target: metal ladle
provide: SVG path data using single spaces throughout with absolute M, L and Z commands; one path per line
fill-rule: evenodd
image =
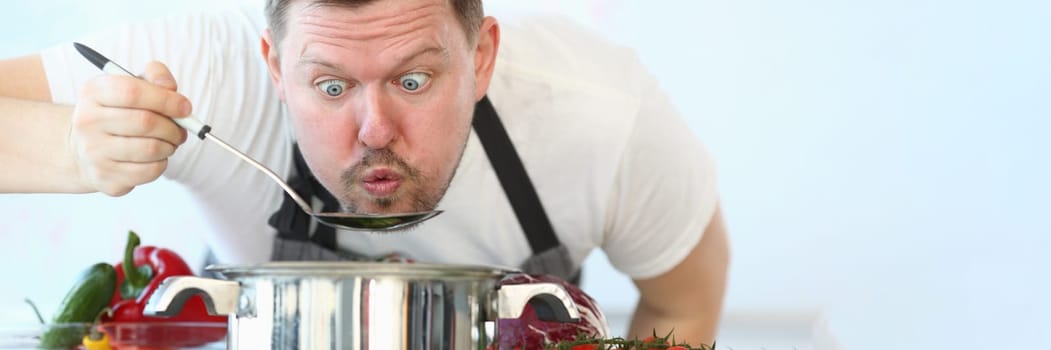
M 301 197 L 278 175 L 270 169 L 210 133 L 211 127 L 191 116 L 180 118 L 172 118 L 176 123 L 194 134 L 201 139 L 209 139 L 226 150 L 248 163 L 267 175 L 285 191 L 299 206 L 306 213 L 321 223 L 337 228 L 359 231 L 388 232 L 414 225 L 434 217 L 443 212 L 439 210 L 409 213 L 383 214 L 359 214 L 339 212 L 317 212 Z M 136 77 L 131 73 L 89 47 L 78 43 L 73 43 L 79 53 L 105 73 L 126 75 Z

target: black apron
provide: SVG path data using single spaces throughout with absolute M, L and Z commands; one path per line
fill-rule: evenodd
M 519 267 L 524 273 L 553 275 L 578 285 L 581 270 L 574 268 L 567 249 L 558 239 L 524 167 L 507 133 L 494 108 L 486 96 L 476 104 L 472 126 L 480 140 L 530 245 L 532 255 Z M 286 193 L 281 208 L 269 219 L 269 224 L 277 230 L 271 260 L 276 261 L 301 260 L 372 260 L 376 258 L 338 249 L 335 228 L 317 223 L 296 204 Z M 312 175 L 297 146 L 293 145 L 293 161 L 295 174 L 289 179 L 289 184 L 302 197 L 311 203 L 321 203 L 323 212 L 338 211 L 341 205 Z

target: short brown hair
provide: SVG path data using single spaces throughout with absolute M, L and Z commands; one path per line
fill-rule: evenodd
M 452 7 L 467 37 L 468 42 L 473 43 L 484 15 L 482 0 L 449 0 Z M 280 42 L 285 29 L 287 9 L 294 0 L 267 0 L 265 12 L 271 33 L 275 42 Z M 377 0 L 305 0 L 321 6 L 336 6 L 350 8 L 355 8 L 375 2 Z

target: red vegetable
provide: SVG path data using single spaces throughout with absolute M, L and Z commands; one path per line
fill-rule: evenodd
M 661 338 L 657 338 L 653 336 L 649 336 L 643 339 L 643 345 L 648 345 L 647 350 L 659 350 L 663 348 L 657 345 L 668 345 L 667 340 Z
M 117 289 L 111 298 L 110 307 L 113 311 L 112 316 L 102 318 L 104 323 L 138 323 L 147 325 L 133 328 L 132 334 L 123 333 L 114 342 L 129 338 L 139 345 L 151 344 L 162 346 L 197 346 L 221 340 L 226 336 L 226 328 L 212 326 L 199 329 L 189 329 L 186 322 L 201 323 L 209 325 L 226 324 L 227 316 L 208 316 L 203 300 L 199 295 L 189 299 L 179 314 L 173 317 L 155 317 L 143 315 L 143 310 L 150 297 L 160 283 L 167 277 L 193 275 L 193 271 L 179 255 L 168 249 L 151 246 L 140 246 L 139 236 L 130 231 L 123 261 L 115 265 L 117 276 Z M 172 337 L 173 333 L 184 333 L 191 336 Z M 177 344 L 170 343 L 177 340 Z
M 570 341 L 584 337 L 600 338 L 606 337 L 609 332 L 606 320 L 594 299 L 577 287 L 557 277 L 546 275 L 527 275 L 523 274 L 513 276 L 501 282 L 502 285 L 508 285 L 539 282 L 545 282 L 558 283 L 566 290 L 577 305 L 581 318 L 579 323 L 565 323 L 539 320 L 531 305 L 527 305 L 521 317 L 517 319 L 503 319 L 497 321 L 497 348 L 502 349 L 509 349 L 520 346 L 524 350 L 544 349 L 545 344 Z

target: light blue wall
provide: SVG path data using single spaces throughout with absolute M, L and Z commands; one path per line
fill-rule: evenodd
M 1051 283 L 1047 253 L 1051 249 L 1049 132 L 1051 113 L 1051 2 L 1034 1 L 891 1 L 747 1 L 663 2 L 632 2 L 621 11 L 630 30 L 622 32 L 665 83 L 701 138 L 713 149 L 721 165 L 721 187 L 736 247 L 730 307 L 813 305 L 825 310 L 832 328 L 850 347 L 876 349 L 891 344 L 927 349 L 961 346 L 1012 348 L 1051 348 Z
M 815 310 L 824 313 L 834 334 L 851 349 L 943 349 L 955 347 L 1051 348 L 1051 252 L 1049 131 L 1051 114 L 1051 2 L 1032 0 L 975 1 L 901 0 L 877 1 L 548 1 L 530 3 L 488 2 L 495 9 L 523 8 L 561 11 L 635 49 L 662 82 L 698 134 L 717 158 L 724 206 L 732 234 L 734 258 L 727 304 L 729 311 Z M 1 253 L 27 263 L 7 264 L 0 271 L 10 279 L 0 292 L 0 304 L 17 311 L 21 297 L 31 295 L 44 304 L 60 296 L 76 265 L 117 256 L 124 229 L 135 227 L 154 242 L 185 246 L 190 256 L 199 245 L 193 209 L 181 209 L 178 189 L 162 183 L 116 201 L 100 196 L 0 196 L 0 235 L 5 243 Z M 24 53 L 114 21 L 152 16 L 211 2 L 151 2 L 145 8 L 133 1 L 89 1 L 10 2 L 0 14 L 0 57 Z M 610 310 L 629 310 L 635 298 L 628 282 L 611 271 L 600 254 L 590 258 L 586 286 Z M 83 251 L 97 237 L 111 241 L 109 251 Z M 158 236 L 156 232 L 190 233 L 176 238 Z M 97 10 L 99 4 L 112 4 L 117 12 Z M 27 320 L 8 311 L 0 319 Z

